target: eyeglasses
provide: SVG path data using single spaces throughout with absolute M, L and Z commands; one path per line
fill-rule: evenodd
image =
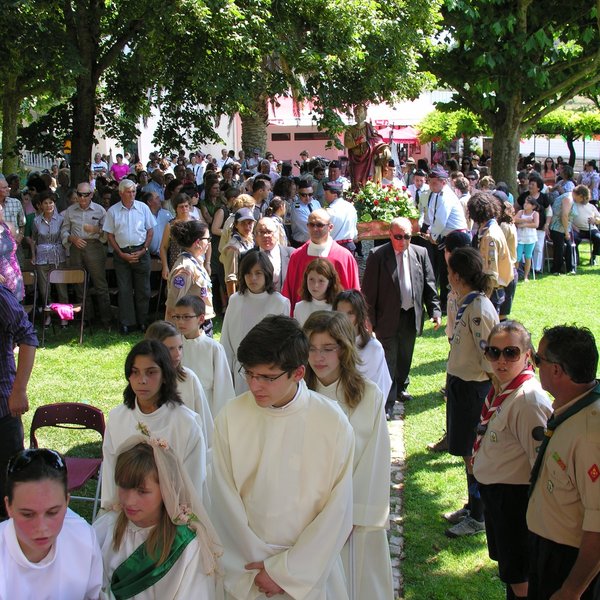
M 249 382 L 253 379 L 258 383 L 269 384 L 274 382 L 289 372 L 285 371 L 276 376 L 270 376 L 258 374 L 254 374 L 243 367 L 238 368 L 238 373 L 241 375 Z
M 547 362 L 551 364 L 561 364 L 554 361 L 550 360 L 538 353 L 533 354 L 533 359 L 535 364 L 538 369 L 543 361 Z
M 77 191 L 76 193 L 78 197 L 82 198 L 86 198 L 92 195 L 92 192 L 81 192 Z
M 494 346 L 487 346 L 484 351 L 484 354 L 489 361 L 494 362 L 498 361 L 502 355 L 507 362 L 515 362 L 520 358 L 521 354 L 521 349 L 516 346 L 508 346 L 501 349 Z
M 204 241 L 210 241 L 211 239 L 211 237 L 202 237 L 200 238 L 199 239 L 199 240 Z
M 329 223 L 320 223 L 308 222 L 307 225 L 308 227 L 313 228 L 322 229 L 329 226 Z
M 406 241 L 410 240 L 412 236 L 409 234 L 393 234 L 392 237 L 396 240 L 400 241 L 401 240 L 406 240 Z
M 193 319 L 198 318 L 199 315 L 172 315 L 171 318 L 175 321 L 189 321 Z
M 56 451 L 49 449 L 28 449 L 22 451 L 10 459 L 8 464 L 7 471 L 8 475 L 12 475 L 20 472 L 34 462 L 42 462 L 47 466 L 57 471 L 62 472 L 66 471 L 66 465 L 61 455 Z
M 271 236 L 275 235 L 275 232 L 273 231 L 261 229 L 262 230 L 257 230 L 257 235 L 267 236 Z
M 339 349 L 339 344 L 332 344 L 332 345 L 320 347 L 310 346 L 309 349 L 309 355 L 327 356 L 335 352 Z
M 299 195 L 303 197 L 312 197 L 313 195 L 313 193 L 307 193 L 299 192 Z

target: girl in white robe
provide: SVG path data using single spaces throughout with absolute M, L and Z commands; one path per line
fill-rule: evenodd
M 317 312 L 310 316 L 303 328 L 309 339 L 309 363 L 305 377 L 308 387 L 336 401 L 347 416 L 355 434 L 355 449 L 353 467 L 353 531 L 342 551 L 342 556 L 350 598 L 358 599 L 393 600 L 394 596 L 390 554 L 386 531 L 389 524 L 390 463 L 390 444 L 384 408 L 385 396 L 373 382 L 364 379 L 356 368 L 357 356 L 354 330 L 348 318 L 339 312 Z
M 239 395 L 249 390 L 245 379 L 239 372 L 241 365 L 237 359 L 237 350 L 240 343 L 247 333 L 267 315 L 290 315 L 290 301 L 275 290 L 273 282 L 273 266 L 267 255 L 260 251 L 250 251 L 241 259 L 239 274 L 239 290 L 230 297 L 222 328 L 220 342 L 224 348 L 234 381 L 235 393 Z
M 171 446 L 183 465 L 200 497 L 204 500 L 207 463 L 207 448 L 199 415 L 184 405 L 177 389 L 177 375 L 167 348 L 162 343 L 155 340 L 144 340 L 133 347 L 125 360 L 125 374 L 129 382 L 124 392 L 124 403 L 110 411 L 103 443 L 103 471 L 101 497 L 102 508 L 106 508 L 115 494 L 114 481 L 114 472 L 117 450 L 124 441 L 140 431 L 147 431 L 150 435 L 170 440 Z
M 63 459 L 56 451 L 45 449 L 27 449 L 12 457 L 8 464 L 6 484 L 6 503 L 9 519 L 0 524 L 0 599 L 5 600 L 96 600 L 99 596 L 102 579 L 102 560 L 95 534 L 90 525 L 68 508 L 69 496 L 67 492 L 67 470 Z
M 200 416 L 202 423 L 202 428 L 206 443 L 209 450 L 212 445 L 214 422 L 206 395 L 198 378 L 192 370 L 182 365 L 183 349 L 183 341 L 182 336 L 175 326 L 167 321 L 156 321 L 148 327 L 144 339 L 154 339 L 164 344 L 169 351 L 172 361 L 172 365 L 177 374 L 177 389 L 184 404 Z
M 111 511 L 101 516 L 94 524 L 101 548 L 104 565 L 103 592 L 108 599 L 132 598 L 136 600 L 187 600 L 191 598 L 214 600 L 222 598 L 222 583 L 218 573 L 218 558 L 222 551 L 217 535 L 180 462 L 170 447 L 170 441 L 137 434 L 125 442 L 119 450 L 114 476 L 116 489 Z
M 382 392 L 386 399 L 392 386 L 392 381 L 387 364 L 383 347 L 379 341 L 370 330 L 367 305 L 363 295 L 359 290 L 345 290 L 338 294 L 333 304 L 333 310 L 346 314 L 355 329 L 356 339 L 356 348 L 359 358 L 357 368 L 364 378 L 375 383 Z
M 302 285 L 300 291 L 301 301 L 295 304 L 294 311 L 294 317 L 302 327 L 308 318 L 313 312 L 324 310 L 332 310 L 332 305 L 336 297 L 342 290 L 338 274 L 331 262 L 325 259 L 318 258 L 309 263 L 303 276 Z

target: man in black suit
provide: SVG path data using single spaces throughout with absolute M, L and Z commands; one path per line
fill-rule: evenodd
M 274 271 L 273 280 L 276 292 L 281 292 L 285 278 L 286 279 L 289 260 L 294 248 L 281 245 L 279 234 L 279 224 L 272 218 L 268 217 L 264 217 L 258 220 L 255 231 L 255 242 L 258 248 L 267 254 L 273 266 Z
M 389 421 L 392 417 L 396 398 L 405 401 L 411 398 L 406 390 L 416 337 L 422 333 L 425 307 L 436 329 L 441 325 L 441 311 L 432 266 L 425 248 L 410 245 L 412 225 L 407 218 L 396 218 L 391 222 L 390 243 L 374 248 L 368 257 L 362 285 L 362 289 L 369 307 L 369 315 L 374 332 L 383 346 L 393 383 L 386 404 L 386 414 Z

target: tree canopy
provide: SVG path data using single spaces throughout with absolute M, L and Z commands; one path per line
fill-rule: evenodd
M 548 2 L 542 6 L 529 0 L 444 0 L 442 11 L 444 29 L 433 39 L 423 65 L 455 92 L 454 108 L 467 108 L 480 117 L 494 137 L 492 171 L 496 179 L 513 182 L 520 137 L 541 118 L 600 81 L 600 1 L 590 2 L 575 0 L 568 3 Z
M 461 109 L 456 111 L 448 111 L 434 110 L 427 114 L 417 127 L 419 131 L 419 141 L 422 143 L 435 142 L 439 145 L 446 148 L 453 142 L 462 137 L 465 138 L 477 137 L 485 133 L 487 128 L 483 124 L 480 118 L 471 111 L 465 109 Z
M 52 110 L 23 134 L 30 147 L 59 150 L 66 136 L 73 139 L 73 163 L 76 179 L 82 177 L 84 163 L 89 161 L 95 126 L 101 125 L 108 134 L 124 141 L 135 137 L 140 117 L 147 117 L 154 111 L 161 115 L 154 142 L 165 150 L 216 140 L 215 123 L 238 112 L 250 131 L 253 123 L 260 139 L 245 140 L 247 145 L 264 147 L 268 100 L 289 93 L 298 101 L 310 101 L 317 121 L 334 133 L 343 125 L 336 110 L 347 111 L 359 104 L 417 96 L 431 77 L 419 70 L 419 61 L 428 36 L 434 32 L 439 0 L 416 3 L 405 0 L 376 1 L 339 0 L 176 0 L 167 7 L 158 0 L 123 0 L 117 4 L 101 0 L 29 0 L 33 13 L 51 12 L 54 25 L 61 34 L 54 37 L 63 56 L 71 57 L 67 68 L 59 73 L 63 86 Z M 38 77 L 50 79 L 58 74 L 49 70 Z

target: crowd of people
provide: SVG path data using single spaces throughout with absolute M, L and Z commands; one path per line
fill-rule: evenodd
M 39 212 L 33 219 L 29 258 L 41 274 L 68 264 L 86 267 L 96 291 L 98 316 L 112 328 L 105 264 L 111 248 L 119 294 L 119 327 L 124 334 L 137 327 L 146 335 L 126 355 L 123 403 L 111 410 L 103 443 L 102 514 L 90 527 L 68 508 L 65 459 L 52 449 L 23 450 L 22 414 L 28 409 L 26 390 L 38 339 L 21 305 L 23 287 L 0 281 L 3 374 L 0 384 L 0 486 L 5 497 L 0 597 L 33 598 L 41 580 L 57 582 L 61 598 L 250 598 L 394 599 L 387 534 L 390 500 L 390 445 L 386 420 L 395 419 L 395 402 L 408 400 L 413 349 L 427 317 L 438 330 L 445 314 L 449 350 L 446 376 L 447 452 L 464 460 L 467 503 L 444 514 L 450 539 L 486 532 L 490 558 L 496 561 L 509 598 L 593 598 L 600 589 L 600 455 L 598 351 L 589 330 L 565 326 L 547 328 L 536 352 L 526 327 L 509 318 L 521 257 L 525 282 L 536 269 L 538 231 L 554 241 L 554 272 L 577 265 L 567 257 L 578 219 L 588 224 L 589 238 L 600 220 L 587 183 L 576 185 L 566 165 L 543 177 L 532 166 L 526 190 L 513 199 L 470 157 L 460 165 L 452 158 L 433 166 L 411 160 L 383 169 L 386 182 L 407 187 L 420 216 L 418 225 L 401 216 L 391 221 L 389 235 L 369 252 L 361 282 L 356 256 L 360 251 L 355 207 L 343 197 L 352 184 L 342 172 L 342 161 L 331 161 L 327 174 L 303 154 L 298 181 L 291 174 L 292 165 L 223 151 L 214 169 L 201 152 L 171 162 L 156 155 L 142 172 L 120 155 L 111 167 L 97 154 L 90 168 L 95 177 L 75 187 L 75 201 L 60 210 L 58 193 L 43 189 L 32 194 Z M 1 234 L 6 236 L 9 263 L 17 281 L 21 217 L 14 219 L 8 180 L 0 180 Z M 152 253 L 167 287 L 165 319 L 149 323 Z M 117 196 L 106 206 L 100 181 L 108 174 Z M 214 317 L 223 315 L 220 340 L 212 339 Z M 62 581 L 66 564 L 78 566 Z M 56 290 L 65 302 L 70 290 Z M 11 348 L 20 346 L 17 365 Z

